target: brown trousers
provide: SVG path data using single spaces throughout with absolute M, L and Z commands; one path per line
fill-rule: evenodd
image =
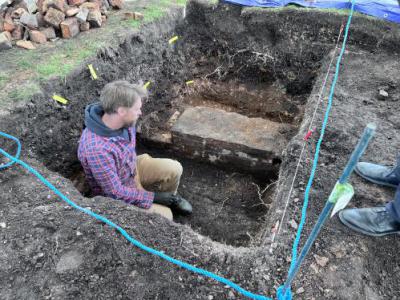
M 169 192 L 176 193 L 178 188 L 183 169 L 181 164 L 177 160 L 158 158 L 154 158 L 147 154 L 137 156 L 137 160 L 135 182 L 138 189 L 156 192 Z M 159 214 L 170 220 L 174 219 L 170 208 L 159 204 L 153 204 L 150 209 L 146 210 L 147 212 Z

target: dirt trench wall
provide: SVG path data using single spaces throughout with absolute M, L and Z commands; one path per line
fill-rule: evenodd
M 199 41 L 199 51 L 212 53 L 217 47 L 219 54 L 225 52 L 233 55 L 242 56 L 245 67 L 235 74 L 240 78 L 253 77 L 255 72 L 260 76 L 273 76 L 280 80 L 289 94 L 310 93 L 314 78 L 318 73 L 321 59 L 329 53 L 336 43 L 341 26 L 347 21 L 347 15 L 340 15 L 319 10 L 283 9 L 276 10 L 272 9 L 247 8 L 222 3 L 218 7 L 205 5 L 202 1 L 193 1 L 188 4 L 187 15 L 184 26 L 185 38 L 189 41 Z M 360 16 L 354 16 L 348 44 L 371 52 L 382 51 L 395 54 L 400 52 L 400 44 L 399 40 L 400 32 L 398 25 Z M 231 68 L 234 72 L 243 65 Z M 239 53 L 247 49 L 251 51 Z

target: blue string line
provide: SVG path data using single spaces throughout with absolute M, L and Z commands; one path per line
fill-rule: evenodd
M 20 165 L 26 169 L 44 183 L 44 184 L 69 205 L 78 210 L 103 222 L 119 231 L 127 240 L 137 247 L 147 252 L 160 257 L 170 262 L 193 272 L 206 276 L 231 287 L 243 295 L 249 298 L 259 300 L 271 300 L 273 299 L 260 295 L 254 294 L 246 290 L 229 280 L 219 276 L 213 273 L 200 268 L 195 267 L 191 265 L 173 258 L 161 252 L 144 245 L 130 236 L 123 228 L 104 217 L 78 205 L 69 199 L 63 194 L 39 173 L 29 165 L 15 157 L 12 156 L 0 148 L 0 153 L 9 158 L 12 162 Z M 17 142 L 20 147 L 20 143 L 18 139 L 0 131 L 0 135 L 17 141 Z M 17 151 L 17 157 L 21 151 Z
M 348 34 L 349 29 L 354 10 L 355 0 L 352 0 L 350 13 L 346 25 L 344 38 L 342 46 L 341 51 L 336 64 L 336 68 L 333 82 L 331 87 L 324 119 L 320 133 L 320 136 L 317 144 L 311 172 L 305 192 L 304 197 L 304 201 L 302 209 L 302 214 L 301 219 L 293 246 L 292 251 L 292 258 L 289 273 L 291 273 L 296 263 L 297 257 L 298 247 L 300 240 L 301 234 L 306 220 L 307 214 L 307 210 L 309 199 L 309 195 L 310 191 L 314 178 L 319 158 L 319 154 L 325 131 L 329 117 L 330 109 L 331 111 L 332 102 L 336 84 L 339 76 L 340 65 L 343 55 L 345 51 Z
M 1 135 L 9 139 L 10 139 L 14 140 L 17 144 L 17 151 L 15 157 L 18 159 L 20 155 L 21 149 L 21 144 L 19 140 L 13 136 L 9 135 L 5 133 L 1 133 Z M 9 163 L 2 165 L 0 165 L 0 170 L 10 167 L 11 165 L 15 163 L 14 159 L 13 161 L 12 159 Z

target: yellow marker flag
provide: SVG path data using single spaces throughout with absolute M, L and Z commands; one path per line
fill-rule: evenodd
M 186 85 L 189 85 L 194 83 L 194 80 L 189 80 L 191 81 L 186 81 Z
M 93 80 L 97 80 L 98 77 L 96 73 L 94 68 L 93 68 L 92 64 L 89 64 L 88 67 Z
M 172 37 L 171 39 L 169 39 L 168 43 L 171 44 L 175 43 L 178 39 L 178 36 L 176 36 Z
M 63 104 L 67 104 L 68 102 L 68 100 L 62 97 L 57 95 L 53 95 L 53 96 L 52 98 L 57 101 Z
M 143 87 L 146 89 L 148 89 L 149 85 L 150 87 L 151 81 L 149 81 L 145 83 Z

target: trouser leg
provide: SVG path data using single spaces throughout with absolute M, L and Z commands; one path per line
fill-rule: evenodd
M 394 200 L 390 202 L 386 205 L 386 209 L 395 220 L 400 223 L 400 185 L 397 186 L 399 187 L 397 187 Z
M 174 160 L 154 158 L 147 154 L 144 154 L 137 157 L 137 163 L 135 180 L 137 188 L 155 192 L 171 192 L 176 193 L 178 188 L 183 169 L 180 163 Z M 153 204 L 149 210 L 146 211 L 157 213 L 165 217 L 170 220 L 174 219 L 170 208 L 159 204 Z
M 158 158 L 154 158 L 147 154 L 144 154 L 137 157 L 137 167 L 140 180 L 143 187 L 147 190 L 152 191 L 167 192 L 171 192 L 176 193 L 179 185 L 180 180 L 183 170 L 182 165 L 178 161 L 170 159 Z

